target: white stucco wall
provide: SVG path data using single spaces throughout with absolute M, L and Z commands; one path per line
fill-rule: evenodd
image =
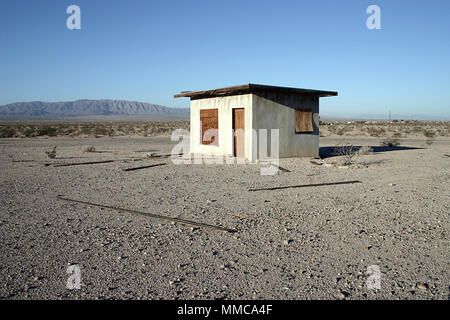
M 251 131 L 252 125 L 252 94 L 239 95 L 191 100 L 190 105 L 190 153 L 209 153 L 215 155 L 233 155 L 233 151 L 232 112 L 232 108 L 244 108 L 246 133 L 245 134 L 245 157 L 251 160 L 251 147 L 252 135 Z M 215 109 L 218 108 L 219 146 L 205 145 L 201 145 L 200 109 Z
M 254 141 L 258 144 L 257 139 L 254 139 L 252 130 L 268 129 L 267 141 L 270 141 L 270 129 L 279 129 L 279 157 L 311 157 L 319 155 L 319 98 L 290 94 L 264 93 L 260 94 L 248 94 L 190 100 L 190 121 L 191 125 L 190 134 L 190 152 L 202 154 L 208 153 L 214 155 L 233 155 L 232 108 L 245 108 L 245 158 L 252 162 L 258 159 L 259 151 L 258 146 L 252 153 L 252 145 Z M 201 145 L 200 109 L 214 109 L 218 108 L 219 140 L 219 146 Z M 295 109 L 312 109 L 314 133 L 295 133 Z M 269 156 L 270 154 L 270 142 L 268 148 Z

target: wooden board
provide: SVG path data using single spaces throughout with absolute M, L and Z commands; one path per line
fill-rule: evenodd
M 207 145 L 213 145 L 218 146 L 219 139 L 218 134 L 218 109 L 204 109 L 200 110 L 201 132 L 201 143 Z
M 233 121 L 234 143 L 234 156 L 240 158 L 245 156 L 245 112 L 243 108 L 241 109 L 233 109 Z
M 312 110 L 305 109 L 301 109 L 299 110 L 295 110 L 295 132 L 298 133 L 308 132 L 312 132 L 314 131 L 313 127 L 312 118 Z

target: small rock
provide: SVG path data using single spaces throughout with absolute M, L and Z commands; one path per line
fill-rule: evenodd
M 417 286 L 418 289 L 421 290 L 425 291 L 429 289 L 429 287 L 427 283 L 419 283 Z
M 345 299 L 345 295 L 341 292 L 339 292 L 336 294 L 336 298 L 340 299 L 342 299 L 340 300 Z
M 289 240 L 283 240 L 283 245 L 288 245 L 294 241 L 291 239 L 287 239 Z
M 340 299 L 344 299 L 350 295 L 348 292 L 344 291 L 339 291 L 336 295 L 336 297 Z

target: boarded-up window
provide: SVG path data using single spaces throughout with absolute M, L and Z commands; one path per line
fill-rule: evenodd
M 200 110 L 201 132 L 201 144 L 218 146 L 219 137 L 218 136 L 218 109 L 206 109 Z
M 295 132 L 298 133 L 312 132 L 314 131 L 313 127 L 312 116 L 312 110 L 304 109 L 298 109 L 300 110 L 295 110 Z

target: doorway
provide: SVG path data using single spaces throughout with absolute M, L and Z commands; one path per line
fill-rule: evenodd
M 233 152 L 233 156 L 240 158 L 245 157 L 245 115 L 244 108 L 238 108 L 232 109 L 233 115 L 232 120 L 233 118 Z

